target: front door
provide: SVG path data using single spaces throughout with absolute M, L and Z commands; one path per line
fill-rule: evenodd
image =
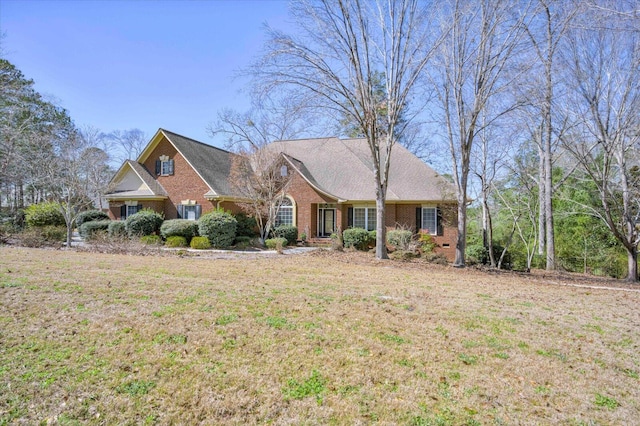
M 335 214 L 336 210 L 333 208 L 319 208 L 318 221 L 318 237 L 328 237 L 335 232 Z

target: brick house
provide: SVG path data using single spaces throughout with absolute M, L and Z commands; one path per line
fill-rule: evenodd
M 241 210 L 236 203 L 241 201 L 230 185 L 229 180 L 234 154 L 160 128 L 136 161 L 127 160 L 113 177 L 106 198 L 109 202 L 109 214 L 112 219 L 123 219 L 143 208 L 151 208 L 164 214 L 165 219 L 184 218 L 197 220 L 202 214 L 219 207 L 236 212 Z M 311 239 L 327 238 L 338 229 L 357 227 L 374 230 L 376 226 L 374 181 L 369 149 L 365 139 L 341 139 L 332 137 L 324 138 L 272 142 L 267 148 L 282 155 L 286 173 L 291 173 L 291 182 L 284 202 L 278 213 L 278 223 L 296 225 L 300 233 L 305 233 Z M 400 226 L 432 234 L 439 246 L 438 250 L 453 261 L 457 236 L 456 207 L 453 188 L 450 183 L 422 161 L 400 145 L 395 145 L 393 149 L 386 205 L 386 227 L 393 228 Z

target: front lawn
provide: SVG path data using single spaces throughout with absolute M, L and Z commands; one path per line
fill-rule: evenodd
M 373 261 L 367 253 L 314 253 L 303 255 L 265 255 L 227 259 L 183 258 L 176 256 L 134 256 L 0 247 L 0 425 L 9 424 L 365 424 L 450 425 L 469 424 L 632 424 L 640 419 L 640 292 L 563 286 L 554 275 L 491 274 L 432 265 Z

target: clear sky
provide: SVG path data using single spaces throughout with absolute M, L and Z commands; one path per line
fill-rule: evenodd
M 222 138 L 212 139 L 205 129 L 215 119 L 218 109 L 229 107 L 243 111 L 249 107 L 248 96 L 239 92 L 247 82 L 234 78 L 237 70 L 248 65 L 259 55 L 265 39 L 264 23 L 279 29 L 287 29 L 287 3 L 280 0 L 202 0 L 183 1 L 153 0 L 103 1 L 85 0 L 65 1 L 43 0 L 0 0 L 0 30 L 5 36 L 1 44 L 5 55 L 26 77 L 34 80 L 37 92 L 54 99 L 57 104 L 67 109 L 77 126 L 91 125 L 105 132 L 138 128 L 145 132 L 149 138 L 161 127 L 207 143 L 223 146 Z

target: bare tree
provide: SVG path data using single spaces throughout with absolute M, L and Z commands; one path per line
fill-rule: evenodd
M 300 135 L 308 133 L 313 117 L 308 111 L 308 104 L 287 96 L 275 98 L 269 93 L 264 94 L 253 93 L 251 110 L 243 113 L 230 109 L 222 109 L 218 113 L 216 122 L 208 126 L 208 131 L 211 136 L 222 135 L 226 138 L 226 147 L 232 151 L 245 152 L 255 151 L 276 140 L 293 139 L 300 137 Z
M 133 128 L 135 129 L 123 130 L 116 130 L 102 136 L 112 143 L 113 151 L 117 153 L 114 158 L 119 164 L 129 159 L 134 161 L 142 151 L 148 142 L 148 137 L 142 130 Z
M 540 209 L 538 219 L 538 242 L 540 255 L 546 250 L 546 270 L 554 270 L 556 266 L 554 222 L 553 217 L 553 195 L 559 185 L 553 183 L 553 173 L 554 157 L 565 123 L 558 113 L 556 106 L 558 101 L 557 96 L 558 75 L 557 56 L 563 40 L 579 10 L 575 3 L 550 0 L 538 0 L 531 19 L 526 26 L 527 35 L 535 58 L 535 65 L 531 68 L 528 79 L 529 84 L 525 84 L 521 95 L 529 100 L 529 114 L 526 118 L 529 124 L 529 133 L 538 146 L 539 165 L 537 178 Z M 558 180 L 563 181 L 566 177 Z
M 482 211 L 482 233 L 483 245 L 487 250 L 491 267 L 500 267 L 499 259 L 495 259 L 494 248 L 494 239 L 491 201 L 495 186 L 494 182 L 508 170 L 509 163 L 512 159 L 512 145 L 511 141 L 515 139 L 515 135 L 511 132 L 506 124 L 498 126 L 488 126 L 484 122 L 478 135 L 478 142 L 472 151 L 471 168 L 479 181 L 480 200 Z
M 260 239 L 263 244 L 268 237 L 276 222 L 277 215 L 292 180 L 292 173 L 288 165 L 287 159 L 280 153 L 265 148 L 258 150 L 254 150 L 250 153 L 244 152 L 233 156 L 230 175 L 230 184 L 242 200 L 235 203 L 246 213 L 255 218 L 260 232 Z
M 637 225 L 640 221 L 640 191 L 637 172 L 639 164 L 638 151 L 640 147 L 640 42 L 639 21 L 637 17 L 630 22 L 621 21 L 620 15 L 614 14 L 605 17 L 591 13 L 583 26 L 573 30 L 566 48 L 566 64 L 570 72 L 572 94 L 570 108 L 575 114 L 575 129 L 566 140 L 565 148 L 570 150 L 582 168 L 594 182 L 598 192 L 601 205 L 591 211 L 607 225 L 611 232 L 627 251 L 628 263 L 628 281 L 638 281 L 637 253 L 640 236 Z
M 346 117 L 361 129 L 368 142 L 372 159 L 376 191 L 377 225 L 376 258 L 386 258 L 385 204 L 389 175 L 390 158 L 396 135 L 402 132 L 401 114 L 408 106 L 420 75 L 432 55 L 433 41 L 426 30 L 430 27 L 417 0 L 377 1 L 373 2 L 338 0 L 300 1 L 293 3 L 294 18 L 299 27 L 300 36 L 293 36 L 269 29 L 270 39 L 266 55 L 249 71 L 269 88 L 284 86 L 296 90 L 302 96 L 311 97 L 318 106 L 337 117 Z M 386 95 L 381 100 L 376 90 L 376 78 L 381 76 Z M 380 113 L 384 110 L 383 120 Z
M 439 121 L 445 130 L 451 156 L 454 182 L 458 204 L 458 236 L 456 246 L 455 266 L 465 266 L 468 189 L 472 150 L 476 137 L 486 126 L 490 125 L 499 117 L 515 109 L 515 103 L 505 103 L 498 108 L 497 95 L 506 96 L 511 85 L 516 83 L 518 75 L 507 72 L 511 60 L 519 47 L 523 33 L 523 21 L 526 16 L 526 10 L 517 16 L 514 8 L 521 6 L 505 0 L 483 0 L 479 2 L 463 0 L 454 0 L 448 2 L 441 19 L 441 26 L 448 34 L 441 46 L 436 66 L 432 70 L 431 75 L 440 105 Z M 490 112 L 486 106 L 492 99 L 496 99 L 494 107 Z

